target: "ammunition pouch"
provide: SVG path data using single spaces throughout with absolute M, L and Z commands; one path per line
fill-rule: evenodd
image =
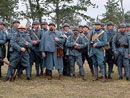
M 57 45 L 56 44 L 57 52 L 57 57 L 63 57 L 64 55 L 63 49 Z
M 128 47 L 128 45 L 121 45 L 119 46 L 127 49 Z
M 105 50 L 109 50 L 110 48 L 110 44 L 109 43 L 105 46 L 104 47 Z

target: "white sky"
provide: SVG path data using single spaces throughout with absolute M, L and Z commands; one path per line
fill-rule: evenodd
M 89 7 L 87 12 L 85 13 L 88 15 L 92 17 L 92 18 L 96 18 L 98 15 L 100 19 L 101 16 L 99 15 L 103 15 L 101 14 L 105 13 L 105 9 L 104 5 L 106 4 L 107 0 L 91 0 L 92 2 L 93 3 L 97 5 L 98 6 L 100 7 L 96 8 Z M 130 0 L 124 0 L 124 7 L 126 13 L 129 9 L 130 12 Z M 20 9 L 18 10 L 22 11 L 25 11 L 25 7 L 23 7 L 20 3 Z M 26 20 L 22 20 L 21 23 L 26 24 Z M 85 22 L 83 19 L 82 24 L 85 24 Z

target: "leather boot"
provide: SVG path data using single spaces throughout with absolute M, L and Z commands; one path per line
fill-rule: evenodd
M 63 75 L 59 75 L 59 79 L 58 77 L 59 80 L 63 80 Z
M 97 81 L 98 79 L 98 75 L 95 75 L 93 79 L 93 81 Z

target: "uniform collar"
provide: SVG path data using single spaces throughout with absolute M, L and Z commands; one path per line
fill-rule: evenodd
M 103 29 L 95 29 L 95 32 L 98 33 Z
M 19 37 L 20 36 L 24 36 L 25 34 L 21 32 L 18 32 Z
M 120 34 L 123 35 L 125 35 L 125 32 L 121 32 L 120 30 Z

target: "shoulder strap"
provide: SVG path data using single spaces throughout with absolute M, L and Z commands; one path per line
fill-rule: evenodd
M 105 31 L 102 31 L 98 34 L 94 34 L 92 37 L 92 41 L 94 41 L 100 37 L 104 32 Z
M 33 31 L 32 29 L 31 34 L 32 35 L 33 34 L 38 41 L 39 39 L 39 38 Z M 38 32 L 39 32 L 39 31 L 38 30 Z
M 88 32 L 88 37 L 90 40 L 90 32 Z
M 97 38 L 101 36 L 104 32 L 105 31 L 101 31 L 97 36 Z

